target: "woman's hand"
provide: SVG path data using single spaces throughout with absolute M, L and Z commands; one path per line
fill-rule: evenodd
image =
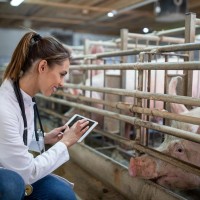
M 89 123 L 90 122 L 86 120 L 88 119 L 81 119 L 83 120 L 79 120 L 75 123 L 74 123 L 72 127 L 70 128 L 65 129 L 62 139 L 60 141 L 64 143 L 67 147 L 69 147 L 76 143 L 79 139 L 89 128 L 89 126 L 87 126 Z
M 66 129 L 68 129 L 68 126 L 65 125 L 54 129 L 45 135 L 44 140 L 45 144 L 54 144 L 60 140 L 62 139 L 63 135 L 63 131 Z

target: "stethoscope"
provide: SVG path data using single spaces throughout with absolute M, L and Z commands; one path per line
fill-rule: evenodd
M 27 121 L 25 112 L 25 108 L 23 98 L 20 89 L 19 84 L 19 80 L 15 81 L 14 80 L 13 85 L 14 91 L 20 107 L 22 113 L 22 117 L 24 122 L 24 126 L 23 139 L 25 145 L 27 145 L 27 133 L 28 135 Z M 36 102 L 34 97 L 33 96 L 32 100 L 34 103 L 34 107 L 33 105 L 34 111 L 34 128 L 35 136 L 38 146 L 41 154 L 42 152 L 39 142 L 39 138 L 41 135 L 44 139 L 44 132 L 39 113 Z M 31 185 L 26 185 L 25 190 L 25 196 L 29 196 L 32 193 L 33 189 Z M 40 128 L 41 129 L 37 129 L 37 117 L 39 122 Z M 43 151 L 45 151 L 45 149 L 43 146 Z
M 22 117 L 24 122 L 24 126 L 23 139 L 25 145 L 27 145 L 27 133 L 28 135 L 27 121 L 25 112 L 25 108 L 23 99 L 19 86 L 19 80 L 13 82 L 14 91 L 20 107 L 22 113 Z M 33 105 L 34 111 L 34 129 L 36 141 L 39 142 L 39 137 L 41 134 L 44 138 L 44 132 L 39 113 L 35 99 L 35 97 L 33 97 L 32 100 L 34 103 L 34 107 Z M 37 117 L 39 122 L 40 128 L 38 132 L 37 125 Z

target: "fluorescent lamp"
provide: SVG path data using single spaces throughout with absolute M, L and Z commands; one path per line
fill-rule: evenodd
M 10 3 L 10 5 L 14 6 L 18 6 L 25 0 L 11 0 Z

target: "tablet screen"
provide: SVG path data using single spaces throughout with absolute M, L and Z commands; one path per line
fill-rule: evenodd
M 89 124 L 86 125 L 90 127 L 89 128 L 81 137 L 78 141 L 79 142 L 80 142 L 92 131 L 95 127 L 96 125 L 97 127 L 98 122 L 95 121 L 80 115 L 76 114 L 66 123 L 69 127 L 69 129 L 72 125 L 73 127 L 73 124 L 77 122 L 78 120 L 85 119 L 89 121 Z
M 84 119 L 84 117 L 78 116 L 76 116 L 68 125 L 69 127 L 73 126 L 73 124 L 79 120 Z M 86 126 L 92 127 L 92 126 L 95 122 L 88 119 L 87 119 L 89 122 L 90 123 Z

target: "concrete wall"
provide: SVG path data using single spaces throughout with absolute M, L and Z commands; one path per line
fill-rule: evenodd
M 8 62 L 9 62 L 11 56 L 16 46 L 23 35 L 27 32 L 26 30 L 8 29 L 0 29 L 0 67 Z M 39 31 L 40 34 L 48 34 L 48 32 L 46 31 Z
M 21 38 L 27 31 L 28 30 L 18 29 L 0 29 L 0 65 L 1 67 L 7 63 L 8 63 L 13 52 L 16 46 Z M 55 30 L 38 30 L 38 33 L 42 35 L 42 36 L 47 35 L 52 35 L 60 37 L 57 39 L 61 39 L 65 40 L 61 42 L 68 42 L 69 45 L 82 45 L 84 40 L 87 38 L 87 39 L 94 40 L 109 40 L 114 38 L 110 36 L 100 35 L 87 34 L 77 33 L 70 31 L 57 30 L 53 29 Z M 66 40 L 63 39 L 66 38 Z

